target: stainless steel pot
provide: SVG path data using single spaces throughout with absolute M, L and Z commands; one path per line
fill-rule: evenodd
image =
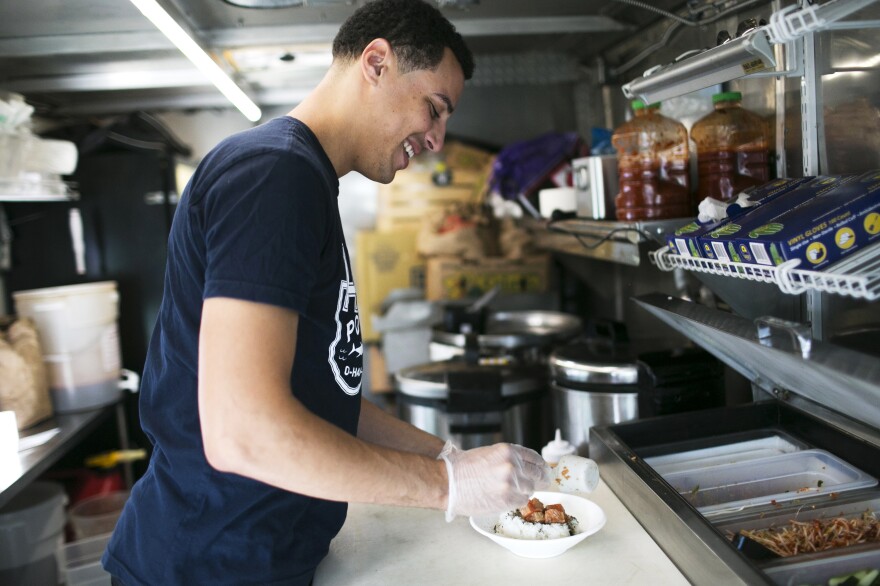
M 600 342 L 579 342 L 557 348 L 549 357 L 550 385 L 555 426 L 561 430 L 564 437 L 576 447 L 580 455 L 589 456 L 589 429 L 596 425 L 612 424 L 639 418 L 638 366 L 636 361 L 617 345 Z
M 401 370 L 395 376 L 399 417 L 421 429 L 445 439 L 451 439 L 460 447 L 467 449 L 504 441 L 539 449 L 549 433 L 548 398 L 545 372 L 540 368 L 511 365 L 475 365 L 456 359 L 431 363 Z
M 450 330 L 447 324 L 435 326 L 432 333 L 431 356 L 433 360 L 443 360 L 453 356 L 471 353 L 485 357 L 507 357 L 521 364 L 544 364 L 550 347 L 577 337 L 582 331 L 582 321 L 576 316 L 561 312 L 541 310 L 523 310 L 521 311 L 501 311 L 487 314 L 482 328 L 470 334 Z

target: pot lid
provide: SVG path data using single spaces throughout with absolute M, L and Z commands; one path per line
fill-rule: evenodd
M 548 359 L 552 379 L 562 385 L 568 383 L 585 384 L 635 385 L 638 381 L 638 364 L 625 347 L 601 341 L 583 341 L 566 345 L 555 349 Z
M 540 369 L 519 365 L 474 365 L 461 360 L 453 359 L 449 360 L 434 362 L 402 369 L 395 374 L 396 387 L 402 394 L 425 399 L 447 399 L 450 394 L 450 376 L 457 380 L 470 375 L 474 378 L 496 376 L 500 378 L 501 396 L 508 397 L 542 390 L 545 386 L 546 381 Z
M 536 310 L 526 311 L 507 311 L 491 313 L 487 318 L 486 331 L 477 336 L 477 344 L 482 349 L 510 349 L 548 345 L 552 343 L 570 339 L 578 335 L 583 328 L 580 318 L 563 312 Z M 433 329 L 432 341 L 461 348 L 466 346 L 466 336 L 460 333 L 444 331 L 441 325 Z

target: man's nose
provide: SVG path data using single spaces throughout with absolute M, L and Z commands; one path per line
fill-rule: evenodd
M 444 144 L 446 125 L 445 121 L 441 120 L 435 123 L 425 136 L 426 143 L 426 147 L 433 152 L 439 152 L 442 148 Z

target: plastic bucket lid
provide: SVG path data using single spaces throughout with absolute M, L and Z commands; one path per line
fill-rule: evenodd
M 33 320 L 39 333 L 44 356 L 51 355 L 68 355 L 95 347 L 100 347 L 102 336 L 111 336 L 105 331 L 115 327 L 118 316 L 118 295 L 115 281 L 102 282 L 20 291 L 12 293 L 15 302 L 16 314 Z
M 12 293 L 17 313 L 23 316 L 33 318 L 37 322 L 48 321 L 68 327 L 78 327 L 115 321 L 118 316 L 118 301 L 117 284 L 113 281 L 100 282 L 20 291 Z
M 43 299 L 55 297 L 67 297 L 73 295 L 93 294 L 98 292 L 115 291 L 117 286 L 116 281 L 101 281 L 103 282 L 86 283 L 44 288 L 33 289 L 14 292 L 13 296 L 17 298 L 30 299 Z
M 61 538 L 66 519 L 64 510 L 67 500 L 62 486 L 58 483 L 42 482 L 34 482 L 16 496 L 0 510 L 0 570 L 21 567 L 57 553 L 61 545 Z

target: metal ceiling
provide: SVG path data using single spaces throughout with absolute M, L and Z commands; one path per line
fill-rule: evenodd
M 0 21 L 0 89 L 21 93 L 45 115 L 96 114 L 143 109 L 226 107 L 225 98 L 126 0 L 3 0 Z M 300 6 L 269 9 L 242 8 L 222 0 L 160 0 L 163 5 L 197 36 L 200 41 L 261 106 L 293 105 L 314 86 L 326 70 L 328 46 L 340 25 L 364 0 L 303 0 Z M 576 63 L 591 63 L 596 56 L 661 17 L 653 12 L 613 1 L 589 0 L 434 0 L 467 39 L 476 56 L 477 72 L 474 83 L 486 82 L 492 63 L 511 62 L 526 54 L 560 55 Z M 669 10 L 680 8 L 682 0 L 658 0 L 650 5 Z

